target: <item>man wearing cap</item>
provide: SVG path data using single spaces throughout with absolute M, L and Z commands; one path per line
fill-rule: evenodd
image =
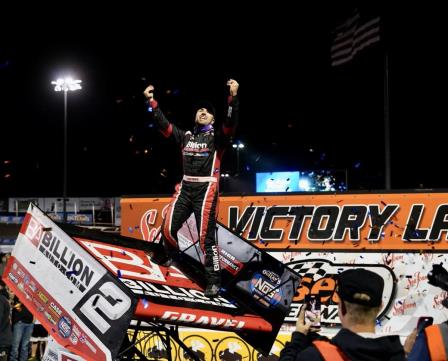
M 405 360 L 405 355 L 398 336 L 386 336 L 378 337 L 375 333 L 376 317 L 381 309 L 384 281 L 378 274 L 364 269 L 352 269 L 339 274 L 337 282 L 337 293 L 339 297 L 338 313 L 342 326 L 341 330 L 330 340 L 323 338 L 316 334 L 310 324 L 305 323 L 304 315 L 305 311 L 304 306 L 300 311 L 296 325 L 296 330 L 292 335 L 291 342 L 287 343 L 280 356 L 279 361 L 298 361 L 302 360 L 313 361 L 329 360 L 334 361 L 350 360 L 381 361 L 394 361 Z
M 197 107 L 195 118 L 195 126 L 193 131 L 186 131 L 169 122 L 160 109 L 157 102 L 154 98 L 154 87 L 150 84 L 144 91 L 144 95 L 148 99 L 156 123 L 159 129 L 165 137 L 173 136 L 176 142 L 181 146 L 183 158 L 183 178 L 181 183 L 176 186 L 176 191 L 166 213 L 162 228 L 163 241 L 166 246 L 177 247 L 177 233 L 187 219 L 194 213 L 197 226 L 199 240 L 201 248 L 205 255 L 204 263 L 207 283 L 205 293 L 206 297 L 214 297 L 218 295 L 220 287 L 220 274 L 219 253 L 215 239 L 216 217 L 216 210 L 221 159 L 225 148 L 234 132 L 238 118 L 239 103 L 237 95 L 239 84 L 231 78 L 227 83 L 229 87 L 228 110 L 221 129 L 214 129 L 215 115 L 214 107 L 208 103 L 204 103 Z

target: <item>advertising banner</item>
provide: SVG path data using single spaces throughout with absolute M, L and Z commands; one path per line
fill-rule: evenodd
M 447 292 L 428 284 L 427 275 L 433 264 L 448 264 L 448 193 L 390 193 L 386 194 L 327 194 L 220 197 L 218 219 L 222 224 L 254 244 L 294 270 L 303 278 L 298 294 L 294 298 L 286 322 L 293 324 L 306 295 L 311 294 L 321 297 L 323 330 L 330 334 L 341 325 L 337 315 L 338 298 L 334 293 L 335 275 L 347 269 L 363 267 L 378 273 L 386 281 L 383 296 L 383 305 L 378 323 L 378 332 L 407 335 L 415 325 L 419 316 L 433 316 L 436 323 L 448 319 L 448 311 L 440 303 L 448 296 Z M 168 197 L 154 198 L 122 198 L 122 235 L 150 240 L 158 237 L 165 208 L 170 201 Z

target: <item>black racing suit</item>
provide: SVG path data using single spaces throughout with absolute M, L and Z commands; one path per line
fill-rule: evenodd
M 177 144 L 181 146 L 183 158 L 183 171 L 184 175 L 181 183 L 176 186 L 176 192 L 173 196 L 163 221 L 162 232 L 164 242 L 169 242 L 171 246 L 177 247 L 177 233 L 187 219 L 194 212 L 201 249 L 205 254 L 205 265 L 207 283 L 220 284 L 220 276 L 219 253 L 215 239 L 216 219 L 216 209 L 218 198 L 218 190 L 221 160 L 224 150 L 232 136 L 238 120 L 239 102 L 237 97 L 229 96 L 227 115 L 221 129 L 215 129 L 211 126 L 200 127 L 196 126 L 193 132 L 180 129 L 168 121 L 154 100 L 150 104 L 153 109 L 154 119 L 159 129 L 165 137 L 173 136 Z

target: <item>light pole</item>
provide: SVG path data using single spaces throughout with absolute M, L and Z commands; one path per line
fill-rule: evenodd
M 235 143 L 231 146 L 234 148 L 236 148 L 237 152 L 237 169 L 236 174 L 239 174 L 239 155 L 240 149 L 243 149 L 245 147 L 243 143 L 239 142 L 237 143 Z
M 65 224 L 67 221 L 66 203 L 67 193 L 67 109 L 68 91 L 73 91 L 81 89 L 81 80 L 75 80 L 70 77 L 60 78 L 55 81 L 50 82 L 54 85 L 54 89 L 56 92 L 63 91 L 64 93 L 64 146 L 63 173 L 63 220 Z

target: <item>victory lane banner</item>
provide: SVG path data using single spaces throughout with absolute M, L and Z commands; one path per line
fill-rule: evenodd
M 47 330 L 49 334 L 63 347 L 87 360 L 108 361 L 115 359 L 133 316 L 137 301 L 133 294 L 114 276 L 59 227 L 36 206 L 30 204 L 14 248 L 3 275 L 4 281 Z
M 379 274 L 385 280 L 385 290 L 383 294 L 383 304 L 377 327 L 379 333 L 395 333 L 406 336 L 414 328 L 420 316 L 431 316 L 439 323 L 448 317 L 448 310 L 442 306 L 442 300 L 448 296 L 446 292 L 428 284 L 426 276 L 434 264 L 448 265 L 448 244 L 447 240 L 448 222 L 448 193 L 399 193 L 371 194 L 304 194 L 220 197 L 218 220 L 230 229 L 287 265 L 303 278 L 298 293 L 294 298 L 282 329 L 287 329 L 296 322 L 298 312 L 306 296 L 310 294 L 320 297 L 322 305 L 322 329 L 331 335 L 341 324 L 337 314 L 338 297 L 334 292 L 336 275 L 345 270 L 355 268 L 366 268 Z M 167 196 L 155 198 L 123 198 L 121 202 L 122 208 L 122 234 L 151 241 L 158 235 L 164 212 L 170 200 Z
M 448 193 L 390 193 L 388 194 L 343 194 L 293 195 L 221 197 L 219 203 L 218 220 L 232 231 L 249 241 L 258 243 L 267 250 L 344 250 L 399 251 L 404 249 L 418 251 L 448 250 L 447 234 L 448 230 Z M 121 202 L 122 216 L 122 235 L 150 240 L 156 234 L 161 223 L 164 209 L 171 198 L 123 198 Z

